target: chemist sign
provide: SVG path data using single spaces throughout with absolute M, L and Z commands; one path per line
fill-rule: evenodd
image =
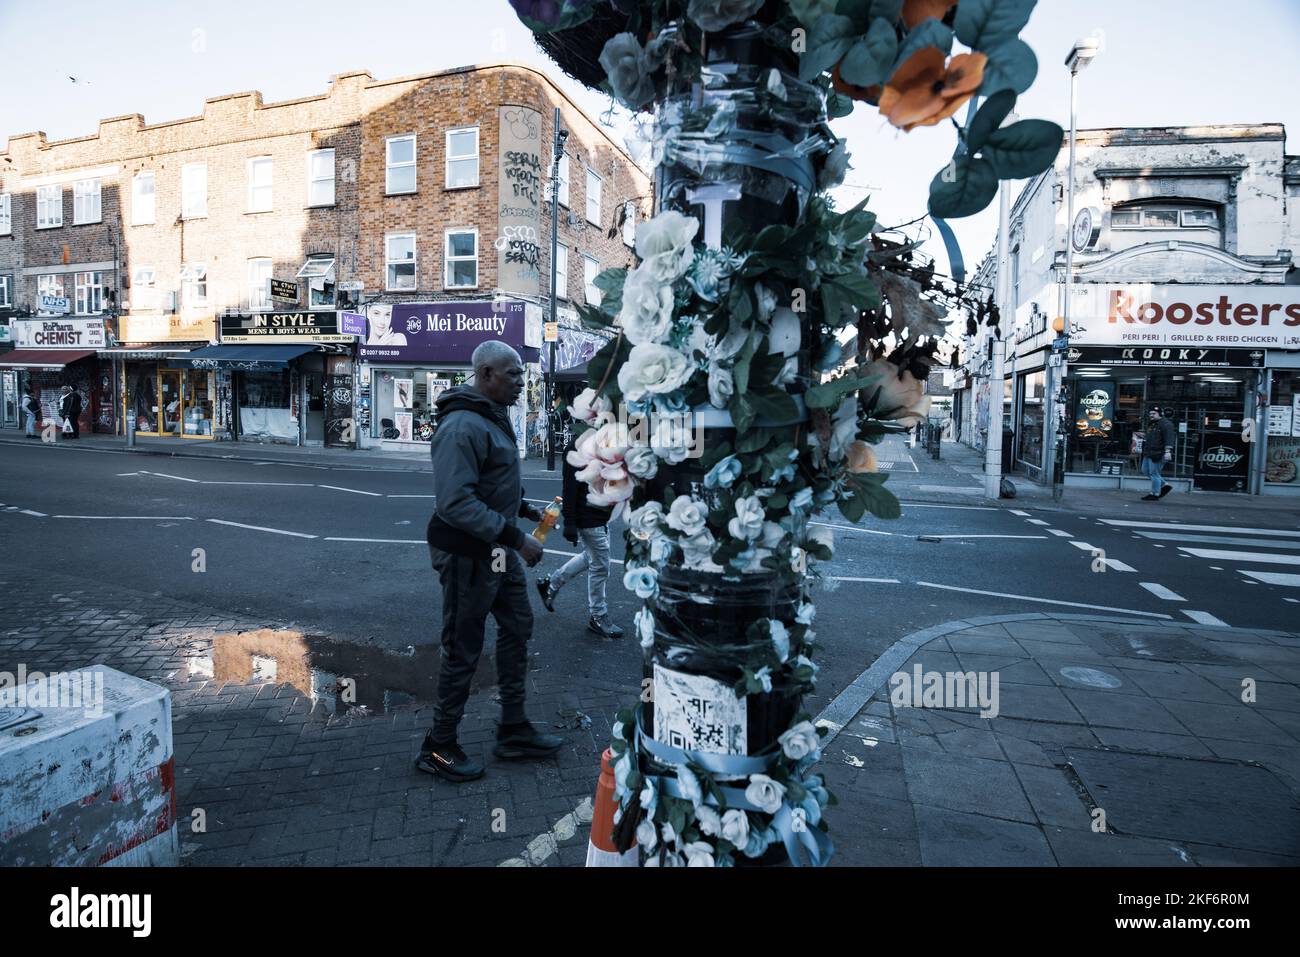
M 59 349 L 97 349 L 106 347 L 105 322 L 101 317 L 80 319 L 51 319 L 17 320 L 13 321 L 14 343 L 17 348 Z

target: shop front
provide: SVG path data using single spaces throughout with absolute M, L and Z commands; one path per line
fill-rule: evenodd
M 102 406 L 96 350 L 106 345 L 108 335 L 102 318 L 46 319 L 13 320 L 11 326 L 15 348 L 0 355 L 0 375 L 4 376 L 5 392 L 21 398 L 29 386 L 35 390 L 42 407 L 41 422 L 57 422 L 63 384 L 69 385 L 80 395 L 82 409 L 79 419 L 79 430 L 84 433 L 104 430 L 100 425 Z M 112 407 L 110 402 L 107 410 L 110 416 Z
M 1263 476 L 1261 493 L 1271 495 L 1300 495 L 1300 383 L 1300 354 L 1271 357 L 1278 365 L 1269 371 L 1262 468 Z
M 1234 285 L 1086 284 L 1074 286 L 1067 380 L 1069 443 L 1066 483 L 1098 487 L 1144 488 L 1148 480 L 1140 473 L 1148 411 L 1158 407 L 1175 428 L 1175 455 L 1163 474 L 1179 490 L 1229 491 L 1256 494 L 1284 484 L 1292 454 L 1290 428 L 1279 409 L 1294 398 L 1291 374 L 1269 369 L 1294 362 L 1300 345 L 1300 288 L 1274 285 Z M 1265 411 L 1272 416 L 1266 429 Z
M 515 347 L 525 362 L 526 388 L 512 414 L 521 453 L 526 450 L 525 432 L 530 410 L 535 415 L 540 405 L 540 308 L 517 300 L 476 300 L 454 302 L 374 304 L 368 305 L 366 334 L 358 349 L 362 364 L 357 387 L 357 433 L 364 445 L 397 451 L 425 449 L 435 430 L 434 407 L 440 392 L 470 380 L 472 352 L 480 343 L 495 339 Z
M 214 318 L 183 318 L 177 314 L 124 315 L 119 321 L 121 346 L 100 350 L 101 364 L 106 359 L 112 361 L 112 381 L 116 383 L 116 395 L 108 397 L 116 409 L 125 410 L 121 426 L 114 429 L 120 435 L 129 427 L 139 436 L 208 440 L 215 438 L 219 428 L 217 421 L 217 376 L 211 370 L 178 368 L 173 361 L 207 345 L 215 339 L 216 327 Z

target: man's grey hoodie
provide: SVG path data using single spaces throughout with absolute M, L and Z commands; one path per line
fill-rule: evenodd
M 520 461 L 514 432 L 506 408 L 470 386 L 457 386 L 442 393 L 436 402 L 437 426 L 431 445 L 435 502 L 426 537 L 429 544 L 445 552 L 481 559 L 490 558 L 494 544 L 518 550 L 525 534 L 515 525 L 516 518 L 527 516 L 530 510 L 523 501 Z

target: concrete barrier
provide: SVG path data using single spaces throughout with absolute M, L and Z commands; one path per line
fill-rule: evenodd
M 0 866 L 175 866 L 178 862 L 170 693 L 167 689 L 101 665 L 48 675 L 0 673 Z

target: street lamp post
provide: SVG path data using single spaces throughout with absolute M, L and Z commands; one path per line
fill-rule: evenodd
M 1053 470 L 1053 499 L 1061 499 L 1067 462 L 1068 422 L 1068 399 L 1067 380 L 1070 325 L 1071 289 L 1073 274 L 1073 232 L 1075 212 L 1075 170 L 1076 160 L 1078 75 L 1101 50 L 1102 34 L 1098 29 L 1093 35 L 1077 40 L 1064 62 L 1070 72 L 1070 121 L 1067 183 L 1066 260 L 1060 300 L 1060 314 L 1063 326 L 1061 334 L 1065 341 L 1065 349 L 1059 353 L 1061 357 L 1057 375 L 1057 403 L 1054 417 L 1056 457 Z
M 1006 327 L 1002 321 L 995 327 L 996 335 L 991 344 L 989 403 L 989 428 L 985 448 L 985 497 L 993 499 L 1000 498 L 1002 472 L 1003 402 L 1005 367 Z M 996 301 L 1001 318 L 1009 316 L 1014 312 L 1009 307 L 1007 291 L 1010 279 L 1009 238 L 1010 184 L 1004 180 L 999 185 L 999 224 L 997 240 Z M 1005 127 L 1018 121 L 1018 115 L 1012 111 L 1002 122 Z M 996 398 L 996 425 L 995 429 L 994 402 Z
M 546 379 L 547 461 L 546 471 L 555 471 L 555 427 L 554 410 L 556 361 L 556 342 L 558 338 L 558 297 L 556 261 L 558 250 L 558 200 L 560 164 L 568 134 L 561 126 L 561 110 L 556 106 L 553 116 L 553 152 L 551 174 L 551 190 L 550 321 L 556 324 L 556 337 L 550 340 L 548 368 Z

